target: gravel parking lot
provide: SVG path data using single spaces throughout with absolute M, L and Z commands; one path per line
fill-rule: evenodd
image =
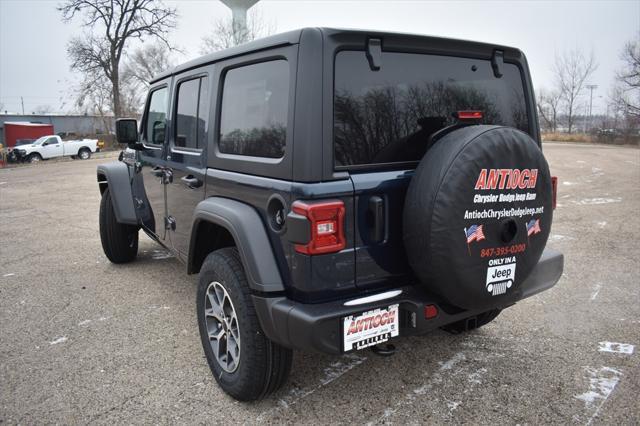
M 195 314 L 195 277 L 186 275 L 180 263 L 146 237 L 141 237 L 139 260 L 126 266 L 111 265 L 102 253 L 98 231 L 99 194 L 94 167 L 105 159 L 65 162 L 0 170 L 0 423 L 260 423 L 576 423 L 637 424 L 640 420 L 640 262 L 640 150 L 634 148 L 546 143 L 545 149 L 553 174 L 559 176 L 559 201 L 549 245 L 566 253 L 565 275 L 555 288 L 515 305 L 486 327 L 462 336 L 436 332 L 423 337 L 397 340 L 398 353 L 390 358 L 380 358 L 368 350 L 339 357 L 296 353 L 292 375 L 282 391 L 256 404 L 237 403 L 219 390 L 211 376 L 200 345 Z

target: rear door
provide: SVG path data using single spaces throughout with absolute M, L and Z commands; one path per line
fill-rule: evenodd
M 348 171 L 354 187 L 355 221 L 356 284 L 359 288 L 401 284 L 413 280 L 404 249 L 402 219 L 406 192 L 414 169 L 433 143 L 430 136 L 447 126 L 460 124 L 455 117 L 458 111 L 473 110 L 482 112 L 485 124 L 500 124 L 529 131 L 522 77 L 518 65 L 504 63 L 501 78 L 495 77 L 490 59 L 473 59 L 440 55 L 382 51 L 380 55 L 380 69 L 373 70 L 364 50 L 342 50 L 335 55 L 334 98 L 334 167 L 340 171 Z
M 167 217 L 172 245 L 185 259 L 188 253 L 192 221 L 195 207 L 204 197 L 207 152 L 206 148 L 209 139 L 210 105 L 210 80 L 208 71 L 212 66 L 178 76 L 175 81 L 172 108 L 172 129 L 169 139 L 169 147 L 166 164 L 167 172 L 172 176 L 167 186 Z

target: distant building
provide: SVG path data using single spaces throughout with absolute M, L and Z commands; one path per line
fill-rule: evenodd
M 27 114 L 23 115 L 19 114 L 0 114 L 0 144 L 4 144 L 4 122 L 24 122 L 48 124 L 53 125 L 54 133 L 70 133 L 81 135 L 110 134 L 114 131 L 114 117 L 104 117 L 93 115 L 73 115 L 51 114 L 37 115 L 39 114 Z

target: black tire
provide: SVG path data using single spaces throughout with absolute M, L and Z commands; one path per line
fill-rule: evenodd
M 473 317 L 467 318 L 448 325 L 442 327 L 444 330 L 453 334 L 458 334 L 476 329 L 481 327 L 491 322 L 501 313 L 502 309 L 493 309 Z
M 197 315 L 202 344 L 208 364 L 215 379 L 221 388 L 233 398 L 243 401 L 251 401 L 261 399 L 278 389 L 285 383 L 290 372 L 292 361 L 292 351 L 273 342 L 266 337 L 259 323 L 252 300 L 244 271 L 236 248 L 223 248 L 209 254 L 205 260 L 200 271 L 197 295 Z M 207 318 L 211 321 L 211 315 L 207 316 L 205 311 L 208 299 L 207 293 L 214 282 L 220 284 L 227 293 L 235 313 L 240 338 L 238 361 L 235 370 L 231 372 L 225 370 L 213 351 L 207 327 Z
M 138 249 L 138 227 L 135 226 L 122 224 L 117 222 L 109 189 L 107 188 L 102 195 L 99 216 L 100 236 L 104 253 L 111 262 L 118 264 L 130 262 L 136 258 Z
M 38 163 L 43 160 L 42 156 L 38 153 L 31 153 L 27 158 L 28 162 L 31 163 L 35 164 Z
M 81 159 L 82 160 L 87 160 L 91 158 L 91 153 L 90 149 L 86 148 L 81 148 L 78 152 L 77 158 Z

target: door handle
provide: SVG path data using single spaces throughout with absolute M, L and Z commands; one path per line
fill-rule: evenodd
M 368 205 L 368 215 L 370 219 L 369 226 L 370 224 L 370 231 L 369 235 L 372 242 L 378 243 L 382 242 L 385 236 L 385 207 L 383 198 L 379 196 L 373 196 L 369 198 Z
M 181 178 L 181 181 L 187 185 L 188 187 L 193 189 L 198 188 L 202 186 L 202 181 L 192 175 L 188 175 Z

